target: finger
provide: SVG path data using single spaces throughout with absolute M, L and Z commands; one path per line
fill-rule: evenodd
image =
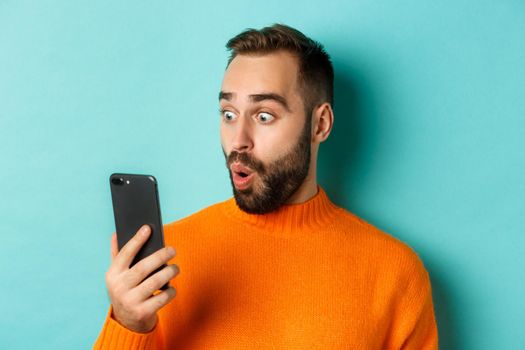
M 161 308 L 167 304 L 176 296 L 176 292 L 175 288 L 171 287 L 170 287 L 164 291 L 153 296 L 146 300 L 143 305 L 146 309 L 153 311 L 157 311 Z
M 113 233 L 112 237 L 111 238 L 111 257 L 112 263 L 118 253 L 118 245 L 116 233 Z
M 165 267 L 161 270 L 149 277 L 141 283 L 130 292 L 134 294 L 134 299 L 139 300 L 145 300 L 152 296 L 154 292 L 158 290 L 167 283 L 168 283 L 179 274 L 180 271 L 177 265 L 173 264 Z
M 117 269 L 123 270 L 128 268 L 140 249 L 148 239 L 151 232 L 151 228 L 147 225 L 143 225 L 137 232 L 122 248 L 115 258 L 114 263 Z
M 132 287 L 136 286 L 145 279 L 153 272 L 165 264 L 172 258 L 176 255 L 175 249 L 171 247 L 165 247 L 138 262 L 128 271 L 128 275 L 126 279 L 127 284 Z

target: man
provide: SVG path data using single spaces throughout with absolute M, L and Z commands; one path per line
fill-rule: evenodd
M 105 277 L 112 305 L 94 349 L 437 349 L 437 333 L 428 274 L 418 257 L 408 246 L 347 211 L 334 205 L 322 188 L 317 185 L 316 163 L 319 146 L 329 136 L 333 123 L 333 70 L 329 57 L 321 46 L 294 29 L 283 25 L 276 25 L 260 30 L 248 30 L 231 39 L 226 46 L 231 53 L 219 96 L 221 111 L 221 141 L 235 197 L 211 206 L 184 219 L 165 226 L 166 247 L 130 268 L 129 264 L 150 233 L 146 225 L 118 254 L 114 235 L 112 242 L 112 263 Z M 171 284 L 174 288 L 157 293 L 157 289 L 175 277 Z M 148 279 L 143 279 L 164 263 L 169 265 Z

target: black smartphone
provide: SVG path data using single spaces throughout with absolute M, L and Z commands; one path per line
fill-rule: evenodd
M 149 225 L 151 232 L 150 236 L 134 258 L 130 266 L 134 265 L 139 261 L 143 259 L 164 247 L 164 238 L 159 199 L 157 182 L 154 176 L 146 175 L 114 173 L 110 177 L 110 185 L 116 231 L 119 251 L 136 233 L 143 224 Z M 152 272 L 148 277 L 160 270 L 167 265 L 165 264 Z M 169 284 L 165 284 L 161 289 L 167 289 Z

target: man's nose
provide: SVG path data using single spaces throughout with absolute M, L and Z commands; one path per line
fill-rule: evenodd
M 244 117 L 239 117 L 235 130 L 232 146 L 233 150 L 240 152 L 245 151 L 250 151 L 253 147 L 253 143 L 251 126 L 248 120 Z

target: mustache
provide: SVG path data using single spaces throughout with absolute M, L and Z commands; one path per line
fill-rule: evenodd
M 263 163 L 247 153 L 243 152 L 232 151 L 226 158 L 227 167 L 230 168 L 232 163 L 237 162 L 243 165 L 252 169 L 257 172 L 261 173 L 265 173 L 265 167 Z

